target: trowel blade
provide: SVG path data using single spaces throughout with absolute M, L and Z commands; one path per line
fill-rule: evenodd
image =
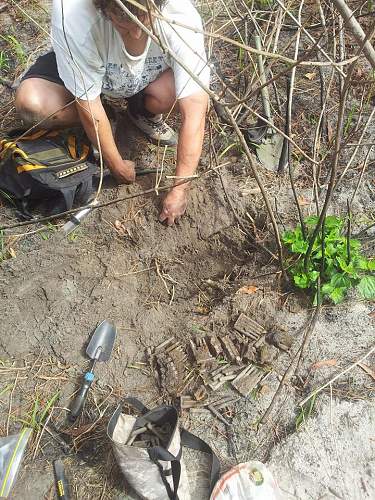
M 274 172 L 278 167 L 283 145 L 283 137 L 279 134 L 275 134 L 270 138 L 269 138 L 263 143 L 256 147 L 256 154 L 261 164 L 267 169 Z
M 106 320 L 103 320 L 96 328 L 87 347 L 86 352 L 89 358 L 94 359 L 98 361 L 107 361 L 110 357 L 114 344 L 116 336 L 116 328 L 110 323 Z

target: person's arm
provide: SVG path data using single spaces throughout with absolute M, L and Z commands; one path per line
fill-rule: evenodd
M 208 96 L 203 90 L 190 96 L 178 100 L 180 115 L 181 113 L 181 127 L 179 133 L 179 138 L 177 154 L 176 177 L 189 177 L 195 174 L 201 154 L 204 136 L 205 126 L 205 120 L 208 103 Z M 187 204 L 187 193 L 191 184 L 188 182 L 177 186 L 173 187 L 166 196 L 163 203 L 163 207 L 159 219 L 161 222 L 165 221 L 168 225 L 172 225 L 176 220 L 184 214 Z M 177 178 L 175 184 L 182 182 Z
M 99 96 L 95 99 L 90 101 L 79 99 L 76 105 L 79 116 L 82 124 L 88 137 L 94 146 L 98 146 L 97 136 L 92 116 L 94 117 L 97 124 L 97 129 L 103 157 L 104 161 L 116 179 L 121 183 L 129 183 L 134 182 L 135 178 L 134 162 L 127 160 L 123 160 L 116 146 L 112 132 L 110 123 L 102 104 Z

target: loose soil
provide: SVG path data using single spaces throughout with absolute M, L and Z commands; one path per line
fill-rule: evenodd
M 287 331 L 295 340 L 289 354 L 281 351 L 269 367 L 271 373 L 258 388 L 223 413 L 232 425 L 227 427 L 204 408 L 181 412 L 182 424 L 210 443 L 218 455 L 224 470 L 241 461 L 261 460 L 270 466 L 287 499 L 375 498 L 374 410 L 375 380 L 358 365 L 317 396 L 304 410 L 311 414 L 304 425 L 298 404 L 310 392 L 366 354 L 374 344 L 374 305 L 359 300 L 354 294 L 339 307 L 324 306 L 296 375 L 287 381 L 270 419 L 258 426 L 286 370 L 299 347 L 311 313 L 310 300 L 283 282 L 272 258 L 253 246 L 249 233 L 275 252 L 270 222 L 246 160 L 240 155 L 223 159 L 230 164 L 220 169 L 225 190 L 206 153 L 199 168 L 201 176 L 192 186 L 187 213 L 175 227 L 166 227 L 159 223 L 160 196 L 143 196 L 141 192 L 155 186 L 155 176 L 141 177 L 131 188 L 106 181 L 100 199 L 106 201 L 137 192 L 141 196 L 94 211 L 71 238 L 61 237 L 62 220 L 32 235 L 25 227 L 5 233 L 4 243 L 8 258 L 1 263 L 0 386 L 0 435 L 16 433 L 38 400 L 42 408 L 58 390 L 60 395 L 49 420 L 73 443 L 74 453 L 65 456 L 56 440 L 38 427 L 26 454 L 12 498 L 54 499 L 52 460 L 63 458 L 76 499 L 122 499 L 134 497 L 123 481 L 105 432 L 108 419 L 123 396 L 135 396 L 151 407 L 164 402 L 179 402 L 166 388 L 160 390 L 146 362 L 146 352 L 172 336 L 188 349 L 189 341 L 210 333 L 221 335 L 234 331 L 233 326 L 241 312 L 254 318 L 268 330 Z M 117 326 L 118 336 L 111 361 L 97 365 L 96 379 L 80 422 L 74 427 L 66 425 L 66 409 L 88 363 L 83 352 L 92 329 L 105 318 Z M 257 167 L 274 206 L 281 229 L 294 226 L 298 221 L 288 180 Z M 119 119 L 117 139 L 120 148 L 141 167 L 160 163 L 163 152 L 148 144 L 123 118 Z M 207 461 L 199 454 L 187 452 L 186 459 L 195 499 L 207 499 Z M 373 170 L 368 170 L 353 207 L 358 228 L 375 203 Z M 313 213 L 310 174 L 301 165 L 295 175 L 305 214 Z M 330 213 L 345 213 L 346 196 L 354 189 L 351 180 L 358 172 L 355 168 L 335 194 Z M 4 130 L 15 117 L 11 106 L 13 91 L 2 89 L 0 104 L 10 112 L 1 124 Z M 14 209 L 4 204 L 1 208 L 0 224 L 15 222 Z M 164 159 L 166 172 L 173 173 L 174 153 L 168 151 Z M 372 353 L 363 363 L 374 370 L 375 357 Z M 371 241 L 364 248 L 369 255 L 374 254 Z M 238 225 L 239 217 L 249 234 Z

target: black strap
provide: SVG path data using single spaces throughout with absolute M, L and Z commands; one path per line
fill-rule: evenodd
M 64 200 L 65 204 L 65 210 L 69 210 L 72 208 L 76 192 L 76 187 L 71 187 L 67 188 L 62 188 L 60 191 Z
M 76 197 L 75 201 L 83 205 L 87 203 L 89 200 L 93 192 L 93 186 L 92 177 L 89 178 L 85 179 L 84 179 L 79 186 L 77 191 L 76 192 Z
M 170 500 L 178 500 L 178 489 L 180 481 L 181 473 L 181 464 L 180 462 L 182 453 L 181 452 L 181 448 L 177 456 L 173 455 L 164 448 L 162 447 L 153 447 L 148 450 L 150 459 L 158 466 L 161 477 L 163 482 L 165 486 Z M 165 461 L 171 463 L 172 474 L 173 484 L 173 492 L 167 480 L 167 475 L 170 475 L 168 471 L 165 471 L 159 461 Z
M 128 397 L 123 399 L 121 404 L 127 404 L 132 406 L 138 410 L 141 414 L 142 415 L 144 415 L 150 411 L 141 401 L 136 398 L 132 397 Z

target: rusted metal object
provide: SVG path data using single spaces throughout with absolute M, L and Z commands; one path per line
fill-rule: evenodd
M 180 399 L 180 403 L 181 409 L 201 408 L 202 407 L 205 405 L 201 402 L 196 400 L 188 396 L 181 396 Z
M 228 360 L 232 362 L 233 363 L 240 364 L 241 362 L 241 358 L 239 353 L 238 350 L 229 336 L 229 335 L 223 336 L 225 337 L 220 338 L 220 342 L 222 345 L 225 354 Z
M 257 353 L 256 349 L 252 343 L 248 342 L 242 342 L 239 350 L 240 352 L 240 356 L 242 361 L 246 363 L 255 362 L 257 357 Z
M 214 360 L 208 348 L 207 343 L 205 338 L 197 338 L 194 340 L 190 340 L 190 345 L 194 359 L 198 365 L 205 365 L 212 364 Z
M 180 342 L 176 341 L 174 337 L 171 337 L 151 350 L 149 349 L 147 352 L 152 371 L 156 379 L 157 384 L 162 391 L 173 396 L 179 396 L 184 386 L 185 371 L 188 358 Z
M 293 337 L 288 333 L 285 331 L 272 331 L 267 334 L 266 338 L 267 342 L 282 350 L 288 352 L 291 347 L 294 341 Z
M 212 335 L 208 337 L 207 336 L 207 341 L 209 349 L 213 357 L 217 358 L 218 357 L 223 353 L 222 347 L 216 335 Z
M 208 393 L 207 389 L 204 385 L 200 385 L 200 387 L 194 391 L 193 396 L 194 394 L 194 398 L 198 401 L 201 401 L 205 399 L 207 397 Z
M 258 348 L 258 355 L 260 364 L 265 365 L 269 365 L 274 361 L 278 354 L 278 349 L 275 347 L 265 342 Z
M 240 333 L 244 335 L 255 342 L 261 337 L 266 334 L 265 328 L 258 323 L 253 319 L 246 315 L 241 313 L 233 327 Z
M 213 405 L 207 405 L 207 409 L 220 421 L 226 425 L 229 426 L 231 425 L 229 421 L 226 419 L 224 417 Z
M 250 365 L 242 370 L 236 378 L 232 381 L 232 385 L 240 394 L 244 396 L 248 396 L 251 392 L 259 383 L 263 379 L 265 375 L 264 371 L 261 370 L 254 365 Z
M 179 396 L 182 410 L 206 408 L 218 419 L 228 427 L 232 424 L 221 414 L 220 409 L 230 411 L 231 407 L 243 396 L 248 396 L 267 375 L 266 371 L 259 368 L 258 363 L 269 366 L 279 352 L 274 345 L 287 346 L 289 342 L 282 344 L 283 339 L 276 334 L 266 338 L 266 329 L 251 317 L 241 313 L 234 326 L 235 330 L 223 336 L 216 334 L 204 335 L 200 334 L 190 340 L 188 345 L 183 345 L 172 336 L 153 350 L 148 350 L 149 359 L 158 382 L 165 395 Z M 228 382 L 232 387 L 228 393 L 217 396 L 217 392 L 224 388 L 228 392 Z M 233 389 L 238 392 L 238 396 L 233 396 Z

